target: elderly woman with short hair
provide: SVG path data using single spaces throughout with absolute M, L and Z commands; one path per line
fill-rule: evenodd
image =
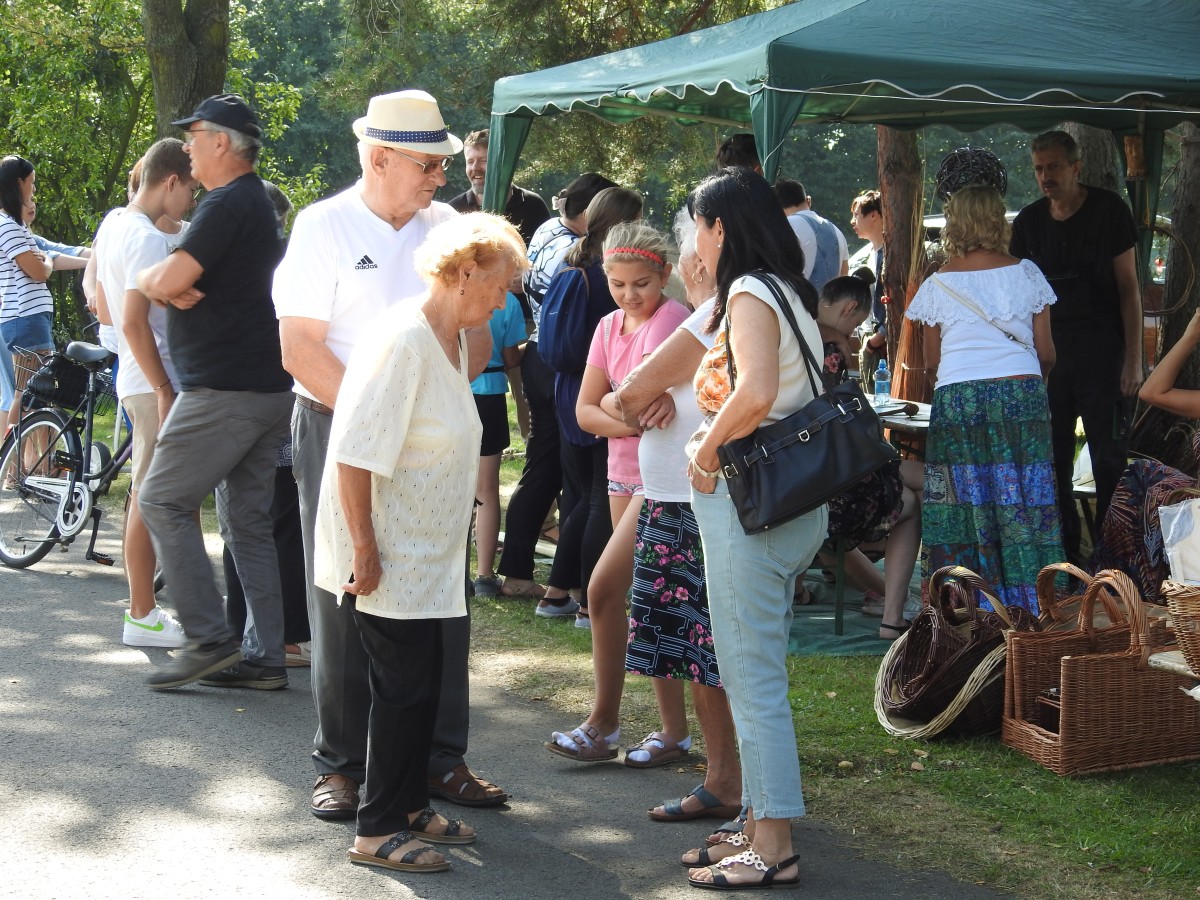
M 474 842 L 474 830 L 460 822 L 447 820 L 430 809 L 426 771 L 440 689 L 442 620 L 466 615 L 462 577 L 482 428 L 469 386 L 465 329 L 485 324 L 495 310 L 502 308 L 514 274 L 527 268 L 522 239 L 509 222 L 484 212 L 453 218 L 435 227 L 417 253 L 418 269 L 430 287 L 423 301 L 400 304 L 378 325 L 378 340 L 355 348 L 338 395 L 318 513 L 315 567 L 316 584 L 355 605 L 355 619 L 370 661 L 371 706 L 369 716 L 367 774 L 351 861 L 404 871 L 431 872 L 449 868 L 447 859 L 423 842 L 461 844 Z

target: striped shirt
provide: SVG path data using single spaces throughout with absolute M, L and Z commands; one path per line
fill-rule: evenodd
M 47 284 L 33 280 L 17 264 L 16 257 L 28 251 L 37 250 L 32 237 L 27 227 L 14 221 L 10 216 L 0 211 L 0 311 L 0 322 L 5 322 L 43 312 L 53 313 L 53 299 Z

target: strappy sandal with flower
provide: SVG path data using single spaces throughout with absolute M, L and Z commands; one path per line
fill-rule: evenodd
M 681 865 L 687 868 L 699 868 L 717 864 L 723 859 L 741 852 L 742 848 L 751 848 L 751 839 L 742 832 L 728 833 L 723 839 L 709 846 L 686 851 L 680 858 Z
M 753 849 L 748 849 L 736 855 L 727 857 L 707 869 L 712 873 L 712 881 L 707 881 L 689 877 L 689 883 L 696 887 L 720 890 L 737 890 L 793 886 L 799 884 L 799 872 L 793 878 L 779 878 L 779 872 L 799 862 L 799 856 L 795 855 L 786 859 L 775 865 L 768 866 Z M 730 881 L 727 874 L 721 871 L 730 869 L 736 865 L 743 865 L 761 873 L 761 880 L 754 882 Z
M 552 741 L 544 742 L 544 748 L 556 754 L 580 762 L 597 762 L 615 759 L 619 751 L 617 744 L 620 738 L 620 728 L 607 737 L 601 735 L 595 727 L 586 722 L 568 733 L 552 732 Z

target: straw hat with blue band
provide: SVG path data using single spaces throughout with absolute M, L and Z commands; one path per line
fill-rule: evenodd
M 463 141 L 448 132 L 435 98 L 426 92 L 418 90 L 407 90 L 373 97 L 369 103 L 367 115 L 355 121 L 353 127 L 354 134 L 364 143 L 436 156 L 448 156 L 460 153 L 463 148 Z

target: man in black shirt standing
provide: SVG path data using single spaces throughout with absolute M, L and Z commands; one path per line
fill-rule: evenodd
M 1101 521 L 1127 462 L 1130 403 L 1142 382 L 1142 315 L 1136 267 L 1136 228 L 1130 210 L 1116 193 L 1079 183 L 1081 165 L 1078 145 L 1068 133 L 1053 130 L 1036 136 L 1031 143 L 1034 173 L 1044 197 L 1023 209 L 1014 222 L 1011 249 L 1012 255 L 1034 261 L 1054 289 L 1057 299 L 1051 308 L 1051 322 L 1057 360 L 1047 384 L 1051 421 L 1053 450 L 1064 546 L 1068 559 L 1079 563 L 1081 530 L 1072 491 L 1076 419 L 1082 418 L 1096 483 L 1097 521 Z
M 172 123 L 185 129 L 193 176 L 208 189 L 180 246 L 167 258 L 138 275 L 138 288 L 153 301 L 168 306 L 167 337 L 182 388 L 159 432 L 155 456 L 138 499 L 190 643 L 174 660 L 147 679 L 154 689 L 174 688 L 200 679 L 210 685 L 270 689 L 286 687 L 281 591 L 270 513 L 276 452 L 286 435 L 293 402 L 292 380 L 282 367 L 278 327 L 271 295 L 272 273 L 284 253 L 274 210 L 255 168 L 262 133 L 254 115 L 239 96 L 222 94 L 203 101 L 192 116 Z M 247 627 L 240 652 L 231 638 L 197 515 L 205 496 L 215 489 L 223 539 L 232 552 L 247 597 Z M 171 390 L 169 382 L 154 390 Z

